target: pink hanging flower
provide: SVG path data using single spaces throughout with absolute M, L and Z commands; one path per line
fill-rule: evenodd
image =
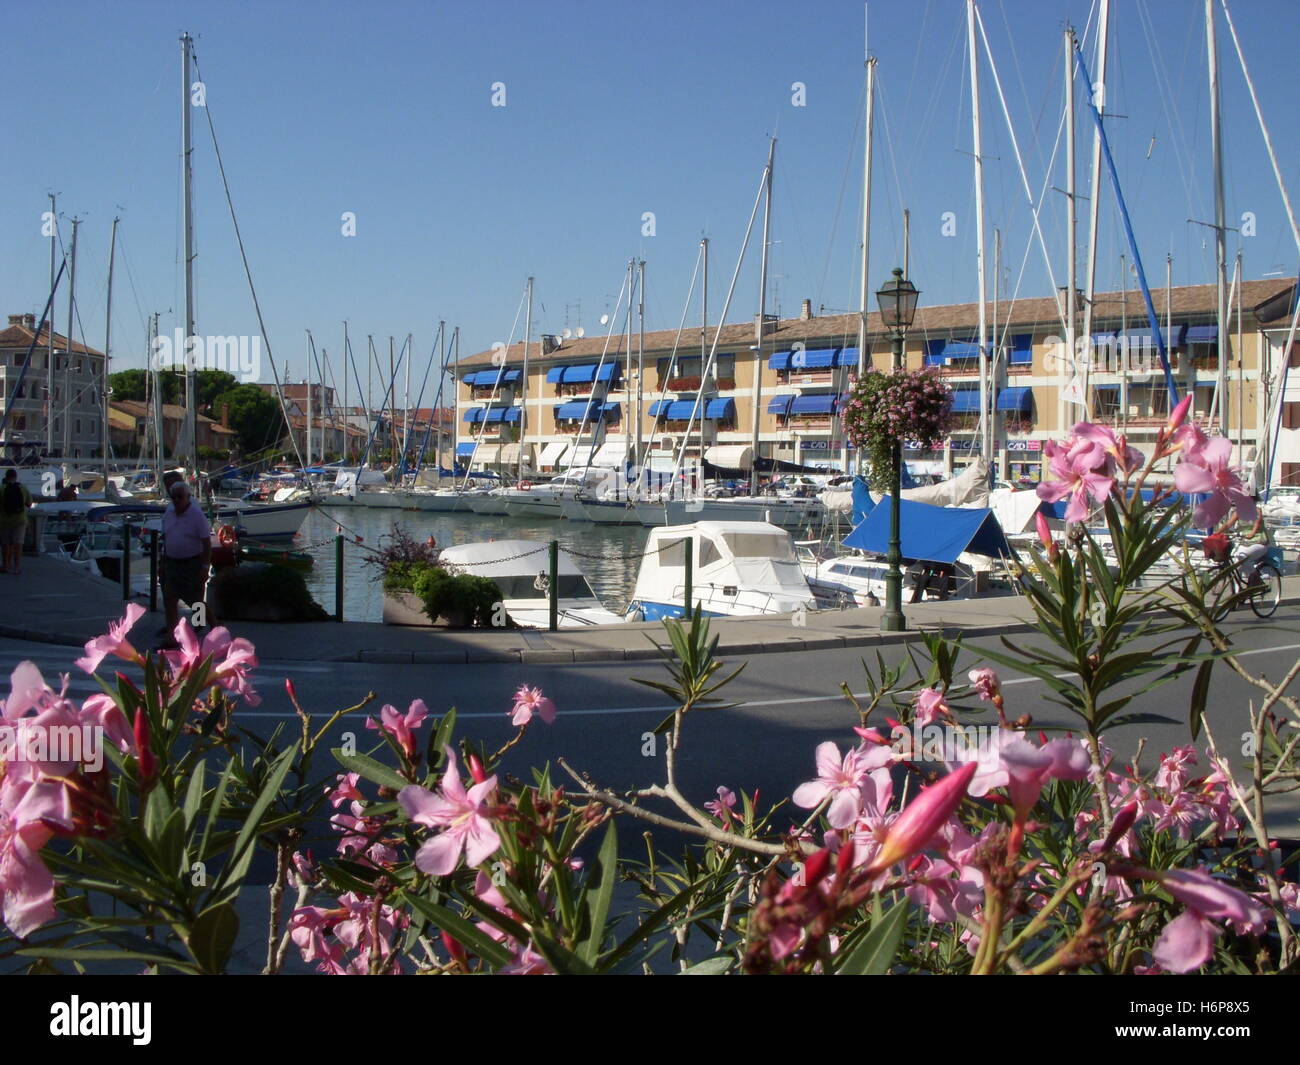
M 556 707 L 552 700 L 544 696 L 540 688 L 533 688 L 523 685 L 514 694 L 514 704 L 511 711 L 511 723 L 516 726 L 528 725 L 535 713 L 547 724 L 553 724 L 556 716 Z
M 442 828 L 442 832 L 423 844 L 415 859 L 416 866 L 422 871 L 435 876 L 448 875 L 456 869 L 463 851 L 469 866 L 479 866 L 500 847 L 500 839 L 493 827 L 488 812 L 487 798 L 496 790 L 497 780 L 494 775 L 466 790 L 459 776 L 458 764 L 454 753 L 449 746 L 446 750 L 448 765 L 437 794 L 417 785 L 408 785 L 398 794 L 398 803 L 412 820 L 427 827 Z
M 138 664 L 144 659 L 126 638 L 136 623 L 146 612 L 143 606 L 133 603 L 129 603 L 122 618 L 110 625 L 108 633 L 93 639 L 85 644 L 85 656 L 76 660 L 76 665 L 88 673 L 94 673 L 105 657 L 112 655 L 127 661 Z

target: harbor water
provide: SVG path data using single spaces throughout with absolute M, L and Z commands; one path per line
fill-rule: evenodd
M 532 541 L 542 548 L 554 538 L 564 550 L 571 551 L 595 592 L 608 608 L 621 615 L 631 597 L 649 530 L 639 526 L 602 526 L 558 520 L 533 520 L 455 512 L 443 513 L 360 507 L 312 508 L 295 539 L 295 549 L 308 550 L 316 562 L 305 575 L 310 594 L 331 614 L 335 604 L 335 537 L 341 525 L 344 536 L 344 620 L 382 622 L 383 596 L 379 568 L 364 562 L 391 535 L 394 523 L 419 542 L 432 535 L 439 547 L 492 540 L 518 539 Z M 545 554 L 539 556 L 539 570 L 545 569 Z

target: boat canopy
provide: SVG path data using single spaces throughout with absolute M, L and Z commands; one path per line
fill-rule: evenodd
M 901 548 L 904 559 L 949 564 L 954 563 L 962 553 L 969 552 L 995 557 L 1010 557 L 1014 554 L 992 510 L 979 508 L 939 507 L 907 500 L 900 500 L 900 530 Z M 888 552 L 892 502 L 886 500 L 872 510 L 844 540 L 844 546 L 880 554 Z

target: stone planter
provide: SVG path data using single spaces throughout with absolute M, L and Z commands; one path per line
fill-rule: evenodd
M 442 627 L 458 629 L 469 628 L 469 618 L 461 611 L 449 616 L 440 616 L 436 623 L 430 621 L 425 612 L 422 601 L 412 593 L 399 591 L 393 592 L 385 590 L 383 601 L 383 623 L 392 625 L 431 627 Z

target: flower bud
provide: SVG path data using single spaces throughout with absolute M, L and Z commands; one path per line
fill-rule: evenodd
M 143 707 L 139 707 L 135 715 L 133 729 L 137 752 L 137 760 L 141 789 L 145 790 L 153 783 L 157 770 L 157 761 L 151 747 L 151 731 L 148 719 Z
M 1112 850 L 1119 841 L 1132 827 L 1136 819 L 1138 811 L 1138 805 L 1137 801 L 1132 801 L 1118 811 L 1102 847 L 1103 852 Z
M 874 875 L 922 850 L 961 804 L 978 766 L 977 762 L 971 761 L 922 790 L 889 827 L 879 852 L 867 871 L 869 875 Z

